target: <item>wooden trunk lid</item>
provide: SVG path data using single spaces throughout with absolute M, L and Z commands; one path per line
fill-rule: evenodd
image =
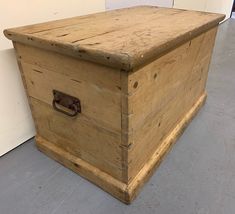
M 112 67 L 128 71 L 145 64 L 150 61 L 155 59 L 164 53 L 215 26 L 224 19 L 225 15 L 210 13 L 148 6 L 140 6 L 94 14 L 90 15 L 77 17 L 27 26 L 9 29 L 4 31 L 5 36 L 11 40 L 62 53 L 82 59 L 106 65 Z

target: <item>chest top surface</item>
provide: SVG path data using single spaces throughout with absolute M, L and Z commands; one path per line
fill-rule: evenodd
M 145 63 L 149 60 L 156 58 L 165 52 L 182 43 L 217 25 L 226 16 L 219 14 L 166 8 L 162 8 L 150 6 L 139 6 L 130 8 L 122 9 L 82 16 L 21 27 L 4 30 L 5 36 L 11 40 L 73 56 L 79 58 L 90 61 L 103 64 L 112 67 L 129 71 Z

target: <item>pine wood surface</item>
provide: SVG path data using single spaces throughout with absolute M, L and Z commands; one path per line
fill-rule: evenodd
M 173 9 L 150 7 L 145 6 L 119 10 L 11 29 L 5 31 L 5 35 L 12 40 L 16 51 L 17 59 L 37 130 L 37 135 L 36 139 L 38 148 L 45 153 L 74 171 L 90 180 L 125 203 L 130 203 L 136 196 L 140 189 L 154 171 L 164 156 L 205 101 L 206 97 L 205 87 L 211 58 L 219 21 L 223 19 L 223 15 Z M 70 117 L 54 110 L 52 105 L 54 89 L 81 99 L 81 112 L 75 117 Z
M 197 101 L 188 112 L 171 132 L 168 136 L 157 149 L 154 153 L 145 164 L 136 177 L 128 184 L 119 181 L 108 174 L 91 165 L 85 161 L 61 148 L 38 135 L 36 137 L 37 148 L 52 158 L 70 169 L 94 183 L 98 186 L 126 204 L 130 204 L 135 198 L 142 187 L 148 180 L 154 172 L 156 167 L 160 164 L 164 156 L 169 152 L 173 145 L 183 132 L 189 123 L 197 113 L 204 103 L 206 99 L 206 94 L 204 93 Z
M 128 88 L 126 91 L 126 109 L 123 114 L 123 120 L 125 117 L 128 129 L 126 133 L 127 137 L 126 145 L 128 145 L 127 163 L 128 161 L 127 180 L 129 181 L 134 178 L 147 160 L 163 140 L 175 126 L 197 100 L 204 92 L 209 66 L 215 39 L 217 27 L 202 34 L 151 63 L 139 70 L 128 75 Z
M 133 70 L 136 67 L 143 65 L 159 56 L 165 52 L 213 27 L 223 20 L 225 16 L 220 14 L 182 10 L 169 8 L 161 8 L 150 6 L 141 6 L 111 11 L 85 16 L 72 18 L 16 28 L 9 29 L 4 31 L 5 35 L 10 39 L 16 41 L 34 46 L 40 47 L 71 55 L 75 57 L 107 65 L 113 67 L 129 71 Z

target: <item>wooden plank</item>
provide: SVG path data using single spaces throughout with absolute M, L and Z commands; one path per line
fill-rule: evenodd
M 22 33 L 29 34 L 36 34 L 42 32 L 50 32 L 56 30 L 62 30 L 67 27 L 72 26 L 79 26 L 85 24 L 93 23 L 97 21 L 109 22 L 109 20 L 121 19 L 123 24 L 125 19 L 128 19 L 130 15 L 133 16 L 137 16 L 138 18 L 138 14 L 143 14 L 149 13 L 149 10 L 145 10 L 144 8 L 146 7 L 150 10 L 149 6 L 140 6 L 142 7 L 136 6 L 138 7 L 120 9 L 111 11 L 102 12 L 91 14 L 80 16 L 68 18 L 52 21 L 36 24 L 15 28 L 13 28 Z M 151 10 L 156 10 L 154 6 Z
M 178 87 L 188 81 L 189 76 L 190 78 L 189 72 L 196 73 L 192 71 L 199 68 L 200 64 L 210 60 L 215 37 L 218 28 L 214 28 L 206 33 L 199 36 L 181 46 L 158 59 L 154 62 L 149 64 L 138 71 L 130 74 L 129 78 L 129 82 L 127 95 L 129 100 L 128 105 L 131 127 L 136 128 L 142 125 L 143 121 L 151 118 L 151 115 L 158 111 L 161 107 L 160 103 L 166 103 L 175 95 L 173 94 L 169 95 L 170 90 L 174 94 L 181 93 L 176 91 Z
M 132 10 L 125 10 L 121 16 L 115 16 L 99 19 L 89 21 L 89 29 L 86 22 L 81 23 L 76 25 L 72 25 L 62 28 L 45 31 L 33 34 L 33 36 L 36 36 L 50 40 L 54 40 L 56 38 L 61 41 L 65 43 L 71 43 L 75 45 L 92 38 L 103 37 L 112 33 L 116 33 L 124 31 L 122 30 L 127 30 L 136 29 L 136 26 L 144 25 L 147 22 L 155 22 L 157 21 L 167 14 L 170 16 L 174 15 L 176 13 L 173 9 L 154 8 L 154 7 L 149 10 L 144 10 L 144 8 L 137 7 Z M 94 46 L 98 45 L 98 43 L 92 43 L 88 45 Z M 135 20 L 135 26 L 133 26 L 133 20 Z M 164 14 L 159 11 L 164 10 Z M 142 19 L 144 14 L 146 19 Z
M 36 136 L 36 140 L 38 148 L 49 156 L 67 167 L 82 176 L 89 180 L 118 199 L 127 204 L 130 204 L 137 195 L 144 183 L 148 180 L 162 160 L 165 155 L 171 148 L 175 141 L 179 138 L 183 131 L 196 114 L 200 108 L 204 103 L 206 98 L 206 94 L 203 94 L 184 117 L 170 134 L 162 143 L 155 152 L 149 160 L 144 166 L 135 178 L 128 184 L 123 183 L 86 162 L 79 158 L 51 143 L 40 136 Z
M 128 203 L 126 194 L 127 185 L 114 178 L 108 174 L 104 172 L 76 156 L 72 154 L 67 152 L 59 147 L 53 144 L 40 136 L 37 136 L 36 139 L 37 146 L 41 151 L 57 161 L 75 172 L 89 180 L 94 183 L 101 188 L 114 196 L 125 203 Z
M 161 144 L 164 139 L 168 137 L 169 134 L 184 116 L 184 113 L 188 111 L 190 107 L 195 103 L 195 97 L 193 97 L 194 99 L 188 97 L 182 102 L 180 104 L 178 99 L 173 100 L 167 105 L 165 109 L 167 113 L 160 112 L 149 124 L 150 125 L 148 131 L 145 136 L 141 136 L 142 138 L 137 139 L 133 146 L 129 146 L 128 157 L 128 176 L 129 182 L 136 177 L 138 173 L 152 155 L 158 148 Z M 181 96 L 188 96 L 186 93 Z M 134 137 L 136 132 L 134 132 L 133 135 Z M 196 89 L 194 92 L 198 90 Z M 199 96 L 196 97 L 198 99 Z
M 121 94 L 120 92 L 122 87 L 120 81 L 120 72 L 107 67 L 102 66 L 84 61 L 79 60 L 55 53 L 17 43 L 15 46 L 17 50 L 19 59 L 24 70 L 25 81 L 27 85 L 28 95 L 51 105 L 52 98 L 52 90 L 57 89 L 80 98 L 82 103 L 82 112 L 79 116 L 80 123 L 89 123 L 93 126 L 97 126 L 97 129 L 103 129 L 120 139 L 121 123 Z M 125 158 L 120 156 L 116 156 L 111 153 L 120 164 L 116 173 L 112 163 L 107 167 L 114 176 L 119 176 L 120 168 L 126 169 Z M 66 140 L 66 137 L 59 140 L 61 137 L 55 133 L 44 129 L 44 133 L 52 139 L 56 139 L 61 142 L 63 141 L 70 145 Z M 76 151 L 78 156 L 81 152 L 81 148 L 77 147 L 77 149 L 74 145 L 66 147 L 72 153 Z M 127 177 L 125 175 L 127 170 L 122 170 L 123 175 L 121 180 L 126 181 Z M 93 159 L 93 163 L 98 162 L 94 158 L 101 158 L 94 156 L 95 157 L 90 156 L 88 160 Z M 41 126 L 37 128 L 39 134 L 41 129 L 45 126 Z M 124 142 L 115 140 L 118 145 L 122 144 Z M 121 146 L 122 153 L 123 154 L 127 151 Z M 94 101 L 98 105 L 93 105 Z M 102 112 L 97 113 L 97 109 Z M 99 94 L 93 94 L 97 91 Z M 93 149 L 91 147 L 88 151 Z M 79 93 L 85 94 L 84 96 Z M 37 121 L 36 125 L 39 126 Z M 37 111 L 35 114 L 39 114 Z M 74 136 L 74 134 L 69 136 Z
M 29 52 L 27 48 L 24 51 L 21 46 L 16 44 L 18 53 L 21 58 L 21 63 L 26 80 L 27 87 L 29 95 L 48 104 L 52 105 L 53 95 L 51 90 L 55 89 L 79 98 L 81 101 L 82 111 L 81 115 L 91 121 L 91 123 L 95 123 L 111 131 L 119 132 L 121 128 L 121 117 L 120 108 L 121 104 L 120 81 L 120 75 L 118 71 L 109 71 L 109 69 L 104 69 L 94 66 L 96 65 L 87 66 L 87 62 L 85 64 L 80 64 L 80 61 L 66 58 L 64 60 L 63 56 L 54 56 L 53 53 L 44 53 L 33 49 Z M 31 54 L 34 50 L 35 54 Z M 87 70 L 89 72 L 83 72 Z
M 40 135 L 74 155 L 79 157 L 91 164 L 110 174 L 115 178 L 122 180 L 122 172 L 123 163 L 121 158 L 122 148 L 120 147 L 121 141 L 121 113 L 120 108 L 121 104 L 120 83 L 120 72 L 101 66 L 82 61 L 58 54 L 48 52 L 35 48 L 19 44 L 15 44 L 19 61 L 30 101 L 37 130 Z M 54 111 L 51 106 L 53 98 L 52 93 L 52 89 L 58 89 L 66 93 L 79 97 L 82 105 L 82 112 L 75 120 L 67 117 L 60 113 Z M 47 70 L 48 68 L 54 71 Z M 71 127 L 65 129 L 64 127 Z
M 104 88 L 111 91 L 119 93 L 120 91 L 120 77 L 119 70 L 114 69 L 94 63 L 89 62 L 71 57 L 58 53 L 37 48 L 19 43 L 18 42 L 15 46 L 17 51 L 19 59 L 27 63 L 32 64 L 51 71 L 68 76 L 74 79 L 78 78 L 78 81 L 87 82 L 100 88 Z
M 100 126 L 110 130 L 116 131 L 116 132 L 120 131 L 121 122 L 120 103 L 120 94 L 115 94 L 110 91 L 99 88 L 94 85 L 92 86 L 85 82 L 79 82 L 79 78 L 76 78 L 75 81 L 69 77 L 52 72 L 48 70 L 43 69 L 22 62 L 22 66 L 26 77 L 26 82 L 28 90 L 29 95 L 50 105 L 52 105 L 53 97 L 52 89 L 55 89 L 75 97 L 79 98 L 81 102 L 81 108 L 82 110 L 81 115 L 85 117 L 93 123 L 100 124 Z
M 127 54 L 130 58 L 131 65 L 130 63 L 131 69 L 149 61 L 145 58 L 152 59 L 156 59 L 157 55 L 156 52 L 159 55 L 165 51 L 168 50 L 169 46 L 174 47 L 179 44 L 188 40 L 192 36 L 196 36 L 209 28 L 206 29 L 215 16 L 215 14 L 207 14 L 189 11 L 184 11 L 180 10 L 171 15 L 167 14 L 166 16 L 164 10 L 159 12 L 165 15 L 157 17 L 155 21 L 153 16 L 153 22 L 148 22 L 148 25 L 146 27 L 146 21 L 139 25 L 134 22 L 132 26 L 118 31 L 111 32 L 105 35 L 100 35 L 82 40 L 77 43 L 80 47 L 82 46 L 86 47 L 88 45 L 93 44 L 89 49 L 98 50 L 102 50 L 108 53 L 114 52 Z M 217 23 L 215 24 L 213 20 L 210 27 L 214 27 Z M 115 41 L 115 38 L 119 38 L 114 44 L 113 41 Z M 203 23 L 207 23 L 206 28 Z M 200 30 L 199 26 L 203 26 Z
M 185 44 L 171 52 L 149 65 L 134 73 L 129 75 L 129 85 L 127 94 L 128 100 L 128 120 L 128 131 L 125 135 L 128 140 L 128 171 L 127 176 L 129 181 L 134 178 L 144 164 L 179 121 L 188 111 L 205 90 L 205 85 L 213 46 L 217 27 Z M 138 87 L 134 87 L 137 80 L 138 82 Z
M 68 26 L 62 21 L 61 26 L 55 29 L 51 23 L 52 31 L 48 27 L 48 22 L 46 25 L 46 33 L 43 24 L 40 25 L 43 31 L 29 34 L 25 33 L 26 28 L 19 28 L 9 29 L 4 32 L 9 39 L 27 44 L 70 55 L 79 58 L 130 71 L 135 68 L 140 67 L 175 47 L 175 46 L 183 43 L 209 29 L 217 25 L 224 17 L 224 15 L 192 11 L 188 11 L 176 9 L 161 9 L 154 7 L 135 7 L 128 10 L 120 10 L 117 12 L 113 11 L 98 15 L 94 15 L 86 20 L 82 19 L 82 23 L 75 24 L 79 18 L 75 18 L 74 22 L 70 20 L 72 24 Z M 98 16 L 97 22 L 101 24 L 94 27 L 97 16 Z M 116 18 L 115 13 L 118 13 L 122 18 Z M 29 26 L 29 32 L 32 32 L 33 26 Z M 145 20 L 151 20 L 147 26 Z M 60 26 L 59 22 L 56 22 L 55 26 Z M 101 25 L 99 29 L 96 28 Z
M 161 144 L 154 153 L 145 164 L 139 172 L 137 176 L 128 184 L 127 193 L 128 198 L 126 200 L 129 202 L 133 201 L 134 199 L 137 195 L 141 188 L 148 180 L 155 171 L 156 168 L 158 167 L 162 160 L 166 155 L 183 132 L 190 122 L 195 116 L 205 102 L 206 98 L 206 94 L 204 93 L 191 108 L 187 113 L 181 120 L 168 136 Z
M 129 127 L 129 119 L 126 115 L 127 112 L 128 114 L 128 98 L 125 93 L 128 89 L 128 73 L 122 71 L 120 74 L 121 78 L 121 87 L 122 91 L 121 95 L 121 141 L 122 155 L 123 169 L 123 173 L 122 178 L 124 182 L 128 183 L 128 148 L 127 150 L 129 141 L 127 131 L 128 133 Z
M 73 155 L 77 156 L 85 161 L 90 164 L 109 174 L 115 178 L 122 180 L 122 171 L 121 148 L 119 147 L 121 139 L 120 134 L 115 134 L 104 129 L 100 127 L 93 125 L 88 121 L 85 120 L 81 117 L 72 118 L 60 113 L 55 111 L 51 106 L 35 99 L 35 98 L 30 98 L 31 102 L 32 110 L 37 128 L 37 133 L 41 136 L 57 146 Z

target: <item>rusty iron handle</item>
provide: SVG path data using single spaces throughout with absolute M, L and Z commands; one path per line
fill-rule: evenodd
M 78 98 L 71 96 L 59 91 L 55 90 L 53 90 L 53 95 L 54 97 L 52 102 L 53 108 L 57 111 L 62 113 L 68 116 L 73 117 L 77 115 L 79 113 L 81 113 L 81 106 L 80 101 Z M 62 109 L 60 106 L 66 109 L 68 109 L 68 111 Z

